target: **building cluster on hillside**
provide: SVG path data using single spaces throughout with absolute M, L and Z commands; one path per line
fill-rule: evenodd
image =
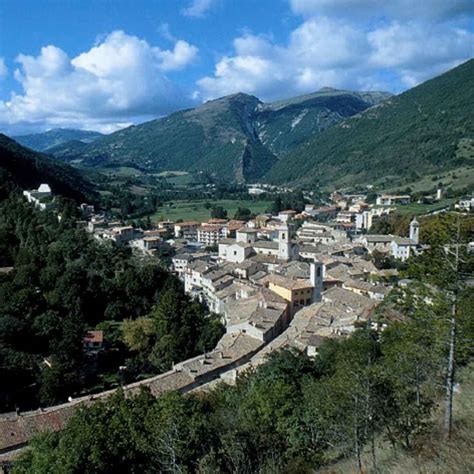
M 195 221 L 177 222 L 166 221 L 158 223 L 155 229 L 143 230 L 109 219 L 86 203 L 80 207 L 84 218 L 78 223 L 104 244 L 110 241 L 131 247 L 146 254 L 152 254 L 164 244 L 175 249 L 170 269 L 181 279 L 188 294 L 207 304 L 211 311 L 221 315 L 226 331 L 214 350 L 177 364 L 167 373 L 125 386 L 125 395 L 137 393 L 144 384 L 156 395 L 172 390 L 187 392 L 211 386 L 217 380 L 234 381 L 238 374 L 265 361 L 268 354 L 285 347 L 295 347 L 311 356 L 316 356 L 324 339 L 344 337 L 371 320 L 374 310 L 392 289 L 391 277 L 397 270 L 377 270 L 370 257 L 376 250 L 403 261 L 421 250 L 417 219 L 411 221 L 409 238 L 391 235 L 373 235 L 369 233 L 374 218 L 389 212 L 393 199 L 401 201 L 405 196 L 384 197 L 379 206 L 371 206 L 366 201 L 366 196 L 333 193 L 330 204 L 320 207 L 309 205 L 301 212 L 286 210 L 275 215 L 261 214 L 247 221 L 212 219 L 204 223 Z M 0 416 L 0 429 L 6 433 L 5 438 L 0 437 L 0 449 L 6 452 L 24 444 L 32 435 L 45 429 L 62 429 L 74 411 L 80 406 L 110 395 L 111 391 L 79 399 L 63 405 L 23 415 L 15 414 Z M 104 334 L 100 331 L 90 331 L 84 338 L 84 348 L 90 355 L 100 351 Z M 385 327 L 373 326 L 379 331 Z
M 249 220 L 210 219 L 206 222 L 190 221 L 179 222 L 167 221 L 158 222 L 155 228 L 144 230 L 109 219 L 104 213 L 97 213 L 92 205 L 81 204 L 82 219 L 79 223 L 99 241 L 127 245 L 142 253 L 151 255 L 164 245 L 174 249 L 171 270 L 182 280 L 187 293 L 208 305 L 210 311 L 220 314 L 225 325 L 227 336 L 244 335 L 265 345 L 298 326 L 303 313 L 314 319 L 314 335 L 320 337 L 337 337 L 351 332 L 391 290 L 381 274 L 370 261 L 370 256 L 374 251 L 385 252 L 403 261 L 419 250 L 419 223 L 414 219 L 410 224 L 410 238 L 388 235 L 372 235 L 368 233 L 374 219 L 391 211 L 390 205 L 396 202 L 409 202 L 409 196 L 380 196 L 379 205 L 373 206 L 367 203 L 365 195 L 334 193 L 330 196 L 331 202 L 324 206 L 307 205 L 303 211 L 284 210 L 275 215 L 261 214 Z M 304 349 L 311 354 L 315 350 L 309 343 Z M 328 325 L 325 317 L 332 312 Z

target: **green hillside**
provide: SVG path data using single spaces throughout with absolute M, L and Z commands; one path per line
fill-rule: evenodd
M 4 135 L 0 133 L 0 188 L 4 185 L 16 185 L 24 189 L 35 189 L 42 183 L 48 183 L 54 193 L 80 201 L 94 199 L 94 192 L 90 183 L 84 180 L 78 171 L 69 166 L 50 159 L 45 155 L 31 150 L 20 145 Z
M 85 142 L 78 140 L 69 140 L 69 141 L 62 143 L 52 147 L 47 150 L 48 155 L 55 156 L 61 156 L 62 161 L 71 161 L 79 157 L 87 145 Z
M 55 128 L 42 133 L 14 136 L 12 138 L 22 145 L 37 151 L 48 151 L 53 148 L 72 140 L 76 140 L 85 143 L 89 143 L 103 136 L 100 132 L 93 131 L 59 128 Z
M 362 111 L 374 103 L 387 97 L 385 93 L 357 93 L 325 89 L 313 94 L 271 104 L 264 104 L 258 98 L 241 93 L 207 102 L 196 108 L 177 112 L 166 117 L 122 130 L 82 147 L 51 150 L 57 158 L 67 160 L 76 157 L 79 150 L 83 165 L 94 166 L 110 163 L 131 164 L 152 172 L 175 171 L 205 172 L 224 178 L 242 182 L 259 179 L 270 170 L 280 157 L 309 137 L 339 122 L 344 118 Z
M 382 182 L 386 186 L 403 185 L 418 180 L 423 176 L 451 169 L 465 170 L 474 167 L 474 60 L 470 60 L 454 69 L 348 119 L 303 144 L 277 163 L 266 177 L 271 182 L 289 182 L 310 185 L 318 184 L 335 187 Z

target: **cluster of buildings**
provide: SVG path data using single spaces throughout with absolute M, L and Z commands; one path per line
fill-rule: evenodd
M 23 194 L 26 198 L 28 202 L 32 204 L 36 207 L 41 210 L 49 210 L 54 209 L 56 203 L 50 187 L 48 184 L 41 184 L 37 190 L 24 190 Z
M 96 214 L 90 205 L 81 205 L 84 219 L 81 223 L 96 239 L 129 245 L 150 255 L 163 244 L 174 248 L 171 269 L 182 281 L 188 294 L 207 304 L 211 311 L 221 315 L 226 331 L 214 350 L 177 364 L 169 372 L 123 387 L 126 395 L 136 394 L 145 384 L 155 396 L 173 389 L 184 393 L 210 387 L 220 379 L 232 383 L 241 372 L 263 363 L 270 352 L 286 347 L 295 347 L 313 357 L 325 339 L 343 337 L 351 333 L 358 327 L 369 322 L 377 329 L 384 330 L 370 321 L 374 310 L 391 291 L 396 270 L 377 270 L 370 256 L 376 250 L 404 261 L 420 249 L 418 221 L 412 219 L 409 238 L 390 235 L 373 235 L 369 233 L 373 218 L 389 211 L 392 201 L 385 196 L 382 204 L 372 207 L 365 202 L 365 196 L 334 193 L 331 197 L 332 203 L 322 207 L 308 205 L 303 212 L 287 210 L 274 215 L 263 214 L 247 221 L 212 219 L 207 222 L 160 222 L 155 229 L 143 230 L 108 220 L 104 215 Z M 0 415 L 0 450 L 7 453 L 26 443 L 33 434 L 49 429 L 61 430 L 78 407 L 110 395 L 113 391 L 74 400 L 59 406 L 24 414 Z M 102 331 L 89 331 L 84 340 L 85 349 L 92 353 L 101 350 L 103 338 Z

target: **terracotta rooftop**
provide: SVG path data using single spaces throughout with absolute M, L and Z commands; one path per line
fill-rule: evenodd
M 294 290 L 310 288 L 314 288 L 312 284 L 309 280 L 293 279 L 288 278 L 280 275 L 268 275 L 266 278 L 262 279 L 264 283 L 273 284 L 287 289 Z
M 103 341 L 103 331 L 99 330 L 94 330 L 92 331 L 88 331 L 85 337 L 84 338 L 84 343 L 102 343 Z

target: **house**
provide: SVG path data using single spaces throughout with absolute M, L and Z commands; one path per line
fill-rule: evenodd
M 306 242 L 328 244 L 335 242 L 339 235 L 335 234 L 333 228 L 327 225 L 315 222 L 311 222 L 305 221 L 302 225 L 297 231 L 296 234 L 299 240 Z
M 262 283 L 269 289 L 284 299 L 289 303 L 289 311 L 291 316 L 302 307 L 313 303 L 320 300 L 323 283 L 323 265 L 320 263 L 311 263 L 310 268 L 310 279 L 293 279 L 280 275 L 273 274 L 263 278 Z
M 409 204 L 412 198 L 408 195 L 396 195 L 382 194 L 376 198 L 376 205 L 381 206 L 389 206 L 397 204 Z
M 242 243 L 253 244 L 256 242 L 258 233 L 258 229 L 254 228 L 242 227 L 236 231 L 236 242 L 238 243 Z
M 457 203 L 455 204 L 455 208 L 464 211 L 468 211 L 468 212 L 472 209 L 474 209 L 474 198 L 465 198 L 467 199 L 462 199 Z
M 380 285 L 374 285 L 368 290 L 368 294 L 369 298 L 379 301 L 382 301 L 387 295 L 391 290 L 391 288 L 386 286 Z
M 403 261 L 407 260 L 411 255 L 414 250 L 417 246 L 412 239 L 395 236 L 391 242 L 391 255 L 396 259 Z
M 219 258 L 228 262 L 237 263 L 241 263 L 254 254 L 253 248 L 251 244 L 243 242 L 239 242 L 232 239 L 224 239 L 219 242 Z
M 336 217 L 336 222 L 342 224 L 346 224 L 350 223 L 355 222 L 355 216 L 354 212 L 349 212 L 345 211 L 347 212 L 339 212 Z
M 142 236 L 143 232 L 141 229 L 136 229 L 131 226 L 119 226 L 104 230 L 101 235 L 104 240 L 111 240 L 117 243 L 126 243 Z
M 165 220 L 158 223 L 158 226 L 160 229 L 173 230 L 174 226 L 174 222 L 170 220 Z
M 103 349 L 104 338 L 103 337 L 103 331 L 99 330 L 93 330 L 87 332 L 83 339 L 83 347 L 86 352 L 97 352 Z
M 288 323 L 288 304 L 286 300 L 266 289 L 261 289 L 250 294 L 240 297 L 229 298 L 224 305 L 224 316 L 226 324 L 226 330 L 227 334 L 243 333 L 263 342 L 269 342 L 277 336 L 284 330 Z
M 208 271 L 211 266 L 209 263 L 201 260 L 196 260 L 187 264 L 184 270 L 184 284 L 186 293 L 190 294 L 191 296 L 201 298 L 203 286 L 202 285 L 202 281 L 204 273 Z
M 354 279 L 351 278 L 343 282 L 342 288 L 353 292 L 357 294 L 365 296 L 369 296 L 369 292 L 374 285 L 366 281 L 362 280 Z
M 241 229 L 244 225 L 246 221 L 238 220 L 231 220 L 226 223 L 227 228 L 227 236 L 230 237 L 235 237 L 236 235 L 237 230 Z
M 264 271 L 264 267 L 261 263 L 250 260 L 246 260 L 240 263 L 235 266 L 234 271 L 234 275 L 240 278 L 245 279 L 249 279 L 253 275 L 254 275 L 258 272 Z
M 271 216 L 272 215 L 264 214 L 260 214 L 255 217 L 255 224 L 256 228 L 264 228 L 266 227 L 268 222 L 272 219 Z
M 186 221 L 184 222 L 174 224 L 174 236 L 177 238 L 183 238 L 191 240 L 197 240 L 197 229 L 201 226 L 200 222 L 194 221 Z
M 218 244 L 220 240 L 227 237 L 227 227 L 222 224 L 212 223 L 214 224 L 204 224 L 197 228 L 197 241 L 207 246 L 212 246 Z
M 345 308 L 349 312 L 355 312 L 360 314 L 368 312 L 376 306 L 377 302 L 365 296 L 360 295 L 352 291 L 347 290 L 340 287 L 334 286 L 322 294 L 322 302 L 337 304 Z
M 189 263 L 193 261 L 194 259 L 193 255 L 189 253 L 179 253 L 172 257 L 172 261 L 173 269 L 177 274 L 179 278 L 184 278 L 184 274 L 187 267 Z
M 355 219 L 356 229 L 361 230 L 368 230 L 371 228 L 373 221 L 373 215 L 372 211 L 363 211 L 355 215 Z
M 370 254 L 376 249 L 380 251 L 384 251 L 386 252 L 390 251 L 391 247 L 391 243 L 394 237 L 393 235 L 374 235 L 366 234 L 359 239 L 359 242 L 363 244 L 367 249 Z
M 278 219 L 283 222 L 288 222 L 294 218 L 296 216 L 297 212 L 298 211 L 292 210 L 286 210 L 284 211 L 280 211 L 278 214 Z

